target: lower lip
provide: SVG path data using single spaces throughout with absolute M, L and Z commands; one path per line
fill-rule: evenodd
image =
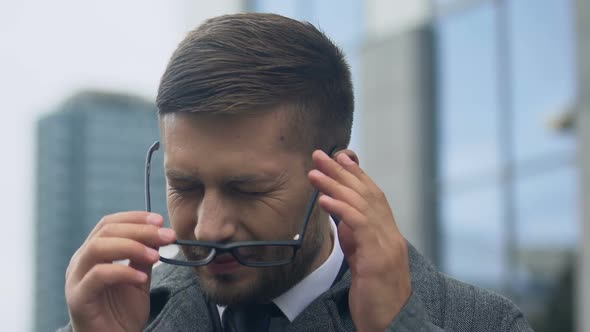
M 241 265 L 237 260 L 233 260 L 221 263 L 217 263 L 213 262 L 207 265 L 207 270 L 213 274 L 226 274 L 231 273 L 237 270 Z

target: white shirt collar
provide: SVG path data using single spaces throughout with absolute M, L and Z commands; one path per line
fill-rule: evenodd
M 333 245 L 331 253 L 324 263 L 297 284 L 275 299 L 273 301 L 291 322 L 315 299 L 330 288 L 337 276 L 344 258 L 339 242 L 337 228 L 331 217 L 331 229 L 333 237 Z M 220 318 L 226 307 L 217 306 Z

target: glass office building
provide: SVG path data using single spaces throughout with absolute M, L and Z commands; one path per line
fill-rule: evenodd
M 136 97 L 100 92 L 82 92 L 68 99 L 54 112 L 42 118 L 38 123 L 36 236 L 35 249 L 35 295 L 34 302 L 36 331 L 50 331 L 67 324 L 68 317 L 64 294 L 65 274 L 70 258 L 103 215 L 128 210 L 144 210 L 144 164 L 147 148 L 159 136 L 155 105 Z M 155 211 L 164 212 L 165 195 L 163 173 L 154 173 L 152 181 Z M 161 155 L 156 157 L 154 164 L 162 162 Z
M 574 326 L 573 293 L 574 268 L 581 218 L 579 169 L 577 161 L 577 141 L 574 132 L 560 127 L 559 120 L 568 115 L 576 101 L 575 47 L 573 1 L 535 0 L 513 1 L 438 1 L 435 23 L 438 49 L 437 75 L 439 118 L 439 150 L 441 250 L 443 254 L 439 265 L 448 273 L 461 279 L 503 292 L 520 305 L 536 331 L 572 331 Z
M 258 1 L 246 1 L 248 9 L 263 12 L 274 12 L 315 23 L 345 50 L 353 67 L 357 102 L 353 148 L 360 150 L 361 162 L 387 193 L 403 233 L 445 272 L 459 279 L 501 292 L 512 299 L 522 308 L 536 331 L 572 331 L 575 325 L 574 269 L 581 241 L 582 199 L 578 137 L 568 123 L 577 104 L 576 51 L 581 40 L 582 26 L 576 31 L 576 0 L 527 0 L 505 1 L 478 0 L 394 1 Z

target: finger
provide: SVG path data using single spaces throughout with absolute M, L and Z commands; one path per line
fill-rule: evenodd
M 117 260 L 123 260 L 128 259 L 132 262 L 137 262 L 141 264 L 147 264 L 152 265 L 159 260 L 159 253 L 154 249 L 146 246 L 136 241 L 123 238 L 106 238 L 102 237 L 91 240 L 80 255 L 76 269 L 75 276 L 81 278 L 91 270 L 95 265 L 105 263 L 110 263 Z
M 98 264 L 93 267 L 82 279 L 75 287 L 72 301 L 79 301 L 82 303 L 87 303 L 102 293 L 107 287 L 119 284 L 135 284 L 139 285 L 144 284 L 148 281 L 148 276 L 143 272 L 136 270 L 129 266 L 116 264 Z M 70 308 L 77 307 L 70 305 Z
M 324 152 L 320 150 L 316 150 L 312 155 L 313 161 L 316 168 L 328 176 L 360 193 L 364 191 L 364 186 L 360 179 L 355 176 L 337 162 L 331 158 Z
M 151 280 L 152 269 L 153 269 L 155 263 L 153 264 L 145 264 L 137 262 L 132 261 L 129 263 L 129 267 L 142 272 L 148 276 L 148 280 Z
M 100 237 L 123 238 L 130 239 L 141 243 L 145 245 L 156 249 L 160 246 L 171 244 L 176 238 L 174 230 L 167 228 L 162 228 L 152 225 L 143 225 L 123 223 L 117 223 L 104 225 L 96 234 L 95 237 Z
M 360 212 L 352 206 L 342 201 L 326 195 L 322 195 L 319 199 L 320 206 L 327 212 L 332 215 L 336 216 L 339 220 L 349 226 L 352 230 L 357 231 L 360 229 L 365 227 L 368 223 L 368 219 Z
M 336 156 L 335 160 L 344 168 L 351 173 L 362 182 L 364 182 L 368 177 L 366 174 L 358 164 L 347 155 L 349 154 L 344 153 L 340 153 Z
M 162 216 L 157 214 L 143 211 L 129 211 L 127 212 L 122 212 L 104 216 L 101 220 L 95 227 L 82 245 L 74 254 L 71 259 L 68 267 L 66 271 L 66 278 L 69 278 L 71 274 L 78 270 L 79 270 L 79 263 L 81 254 L 85 252 L 88 242 L 92 240 L 99 233 L 105 228 L 112 227 L 108 225 L 113 225 L 122 223 L 139 224 L 137 225 L 145 224 L 152 225 L 156 227 L 162 227 L 164 220 Z M 164 236 L 169 236 L 169 234 L 165 234 Z M 114 234 L 112 237 L 116 237 Z
M 311 170 L 308 175 L 310 182 L 322 193 L 347 203 L 358 209 L 360 211 L 365 213 L 368 208 L 368 203 L 359 193 L 350 188 L 345 186 L 318 170 Z
M 143 211 L 127 211 L 125 212 L 121 212 L 105 216 L 100 220 L 88 237 L 89 238 L 93 237 L 99 231 L 105 226 L 109 224 L 120 223 L 143 224 L 149 224 L 161 227 L 164 222 L 164 218 L 160 215 L 155 213 Z

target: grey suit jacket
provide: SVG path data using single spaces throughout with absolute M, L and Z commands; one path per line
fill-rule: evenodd
M 412 278 L 413 294 L 398 316 L 391 324 L 387 331 L 401 331 L 405 332 L 434 331 L 480 332 L 489 331 L 532 331 L 519 309 L 507 299 L 489 291 L 460 282 L 439 272 L 409 244 L 410 267 Z M 155 269 L 152 282 L 150 320 L 145 331 L 221 331 L 218 313 L 216 307 L 206 301 L 190 268 L 163 265 Z M 312 302 L 288 327 L 286 331 L 314 331 L 356 331 L 348 307 L 348 294 L 351 282 L 351 274 L 348 270 L 339 282 Z

